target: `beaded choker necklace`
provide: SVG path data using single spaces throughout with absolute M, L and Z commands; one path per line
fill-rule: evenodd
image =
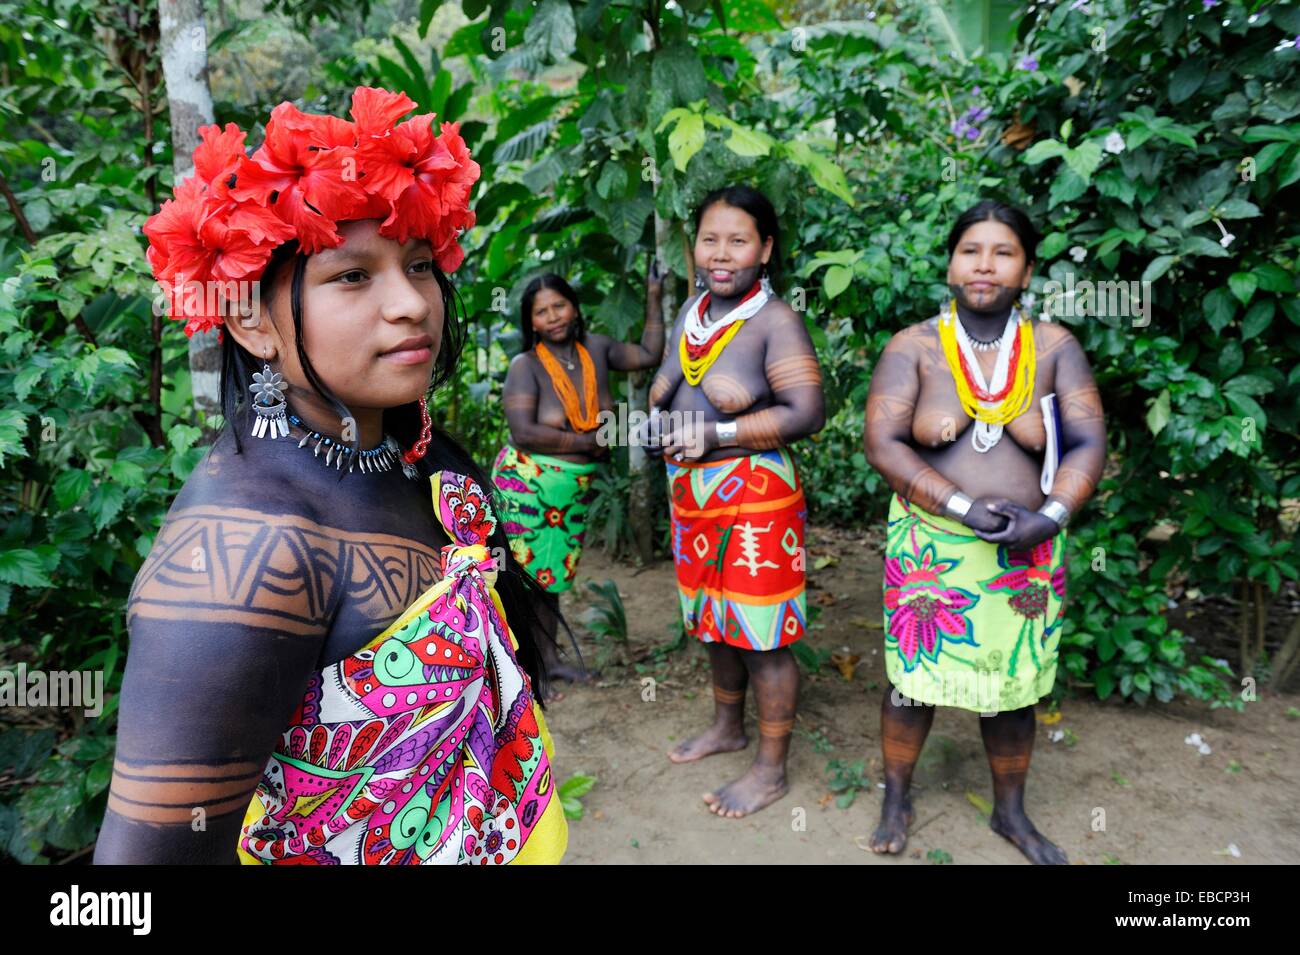
M 305 447 L 310 440 L 316 440 L 313 455 L 319 459 L 322 446 L 326 448 L 325 464 L 341 471 L 346 460 L 348 474 L 358 467 L 364 472 L 388 471 L 400 463 L 404 475 L 411 480 L 418 480 L 421 476 L 415 464 L 426 455 L 432 440 L 432 424 L 426 403 L 422 400 L 418 403 L 421 417 L 421 434 L 411 448 L 403 451 L 398 441 L 390 435 L 385 435 L 384 441 L 378 446 L 367 451 L 355 452 L 338 440 L 330 438 L 308 428 L 297 415 L 287 414 L 287 421 L 308 431 L 299 444 L 300 448 Z
M 324 464 L 349 473 L 358 468 L 363 472 L 370 473 L 391 470 L 401 461 L 401 449 L 396 440 L 388 436 L 375 448 L 355 452 L 341 441 L 323 435 L 308 428 L 300 418 L 290 413 L 287 417 L 290 424 L 304 428 L 307 432 L 298 444 L 299 449 L 307 446 L 309 441 L 314 441 L 313 456 L 320 459 L 324 448 Z

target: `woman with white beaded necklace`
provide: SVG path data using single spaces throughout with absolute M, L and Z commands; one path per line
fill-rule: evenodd
M 698 294 L 687 301 L 676 323 L 649 398 L 666 422 L 660 444 L 669 478 L 674 565 L 685 632 L 707 646 L 713 683 L 714 711 L 712 725 L 671 749 L 669 759 L 679 764 L 747 747 L 744 715 L 746 690 L 753 685 L 758 717 L 758 746 L 753 764 L 742 776 L 703 795 L 712 813 L 738 819 L 771 805 L 787 793 L 786 765 L 798 701 L 799 669 L 790 647 L 806 633 L 804 529 L 807 509 L 798 472 L 787 446 L 820 430 L 826 418 L 821 372 L 804 318 L 779 297 L 770 277 L 781 265 L 780 231 L 775 210 L 766 196 L 751 187 L 738 184 L 705 195 L 696 209 L 694 257 Z
M 869 843 L 876 853 L 901 853 L 913 815 L 909 780 L 939 704 L 980 712 L 979 725 L 993 776 L 994 810 L 990 825 L 1035 863 L 1064 863 L 1066 855 L 1035 828 L 1024 812 L 1024 789 L 1035 732 L 1034 703 L 1054 688 L 1065 595 L 1065 523 L 1091 497 L 1105 460 L 1105 430 L 1101 402 L 1086 357 L 1074 337 L 1059 325 L 1034 320 L 1019 304 L 1032 274 L 1038 234 L 1023 211 L 987 200 L 961 214 L 948 236 L 948 283 L 952 296 L 936 316 L 895 333 L 872 373 L 866 411 L 865 448 L 868 462 L 886 477 L 892 489 L 885 545 L 883 600 L 887 684 L 880 711 L 886 789 L 880 822 Z

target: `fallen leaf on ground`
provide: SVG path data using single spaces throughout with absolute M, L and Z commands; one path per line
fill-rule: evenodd
M 969 790 L 966 793 L 966 798 L 983 814 L 987 817 L 991 817 L 993 810 L 993 806 L 985 799 L 981 796 Z
M 1038 720 L 1046 725 L 1054 725 L 1060 722 L 1063 717 L 1063 713 L 1059 710 L 1049 713 L 1036 715 Z
M 853 677 L 856 667 L 860 660 L 860 656 L 856 654 L 851 654 L 837 651 L 831 654 L 831 661 L 837 668 L 846 681 L 851 681 Z

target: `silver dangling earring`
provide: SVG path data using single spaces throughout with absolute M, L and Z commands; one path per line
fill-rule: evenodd
M 697 291 L 701 290 L 705 288 L 705 283 L 698 271 L 695 273 L 694 286 Z
M 269 437 L 273 440 L 279 437 L 289 437 L 289 428 L 286 414 L 287 404 L 284 394 L 288 387 L 281 374 L 273 370 L 267 361 L 262 372 L 253 374 L 253 384 L 248 388 L 254 395 L 253 403 L 256 419 L 251 432 L 252 436 L 262 438 Z
M 763 263 L 760 276 L 760 282 L 761 288 L 766 295 L 770 297 L 774 294 L 773 289 L 768 274 L 767 264 Z

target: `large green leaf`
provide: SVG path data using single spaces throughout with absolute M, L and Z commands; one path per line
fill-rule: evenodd
M 1175 105 L 1183 102 L 1195 94 L 1204 82 L 1206 78 L 1208 70 L 1206 61 L 1200 57 L 1192 57 L 1182 62 L 1174 71 L 1170 78 L 1169 87 L 1170 101 Z
M 568 0 L 542 0 L 529 21 L 524 35 L 525 43 L 540 59 L 558 63 L 563 61 L 574 51 L 576 42 L 576 26 L 572 9 Z
M 816 184 L 841 199 L 850 206 L 854 206 L 854 198 L 843 171 L 832 161 L 814 150 L 807 142 L 797 140 L 783 144 L 786 155 L 794 162 L 808 171 Z
M 49 561 L 36 552 L 27 549 L 0 551 L 0 582 L 23 587 L 49 587 L 54 585 L 47 575 Z
M 653 201 L 649 196 L 639 195 L 630 199 L 625 199 L 612 204 L 605 218 L 611 236 L 623 246 L 628 247 L 633 246 L 641 236 L 647 218 L 653 210 Z
M 1065 155 L 1065 163 L 1073 171 L 1086 183 L 1090 181 L 1092 174 L 1100 163 L 1103 155 L 1101 143 L 1094 138 L 1083 142 L 1077 147 L 1069 150 Z
M 703 118 L 700 114 L 687 112 L 679 118 L 668 138 L 669 151 L 675 167 L 684 172 L 690 160 L 704 145 L 706 137 Z
M 675 42 L 666 46 L 654 55 L 652 67 L 652 88 L 667 91 L 669 98 L 669 105 L 684 106 L 705 97 L 708 89 L 707 79 L 699 55 L 687 42 Z
M 1031 165 L 1036 165 L 1048 159 L 1063 156 L 1068 152 L 1068 148 L 1062 143 L 1055 139 L 1046 139 L 1033 144 L 1025 153 L 1023 158 L 1025 162 Z

